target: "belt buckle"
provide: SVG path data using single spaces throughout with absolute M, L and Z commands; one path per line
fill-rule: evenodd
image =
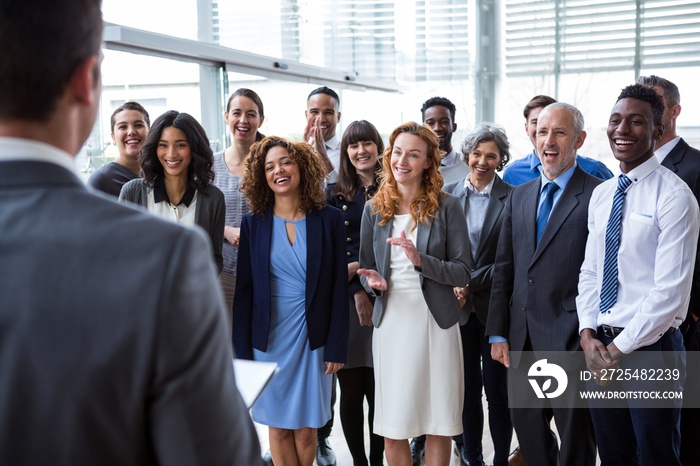
M 614 339 L 616 336 L 614 327 L 607 325 L 602 325 L 601 327 L 603 331 L 603 335 L 607 338 L 609 338 Z

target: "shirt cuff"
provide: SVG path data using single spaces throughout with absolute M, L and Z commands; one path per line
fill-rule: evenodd
M 505 338 L 500 336 L 494 335 L 493 336 L 489 336 L 489 343 L 506 343 L 509 341 Z
M 589 316 L 583 316 L 579 315 L 579 335 L 583 330 L 587 328 L 592 329 L 596 333 L 598 328 L 597 321 L 597 317 Z

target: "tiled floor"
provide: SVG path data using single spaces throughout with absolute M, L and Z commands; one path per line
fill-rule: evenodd
M 336 402 L 334 427 L 330 439 L 330 443 L 336 454 L 337 460 L 337 466 L 353 466 L 353 462 L 343 435 L 342 428 L 338 414 L 338 405 Z M 488 417 L 485 415 L 485 421 L 483 441 L 483 448 L 485 461 L 490 465 L 493 458 L 493 446 L 488 429 Z M 268 434 L 266 426 L 256 424 L 257 429 L 261 444 L 261 449 L 263 453 L 269 448 Z M 459 466 L 459 461 L 456 455 L 453 454 L 450 466 Z M 512 445 L 514 449 L 517 444 L 517 440 L 514 436 Z M 368 433 L 366 430 L 366 444 L 368 452 Z

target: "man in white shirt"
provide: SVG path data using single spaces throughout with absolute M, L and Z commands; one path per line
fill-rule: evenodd
M 681 112 L 679 87 L 668 80 L 658 76 L 639 76 L 637 82 L 653 88 L 662 97 L 664 104 L 663 120 L 664 128 L 664 136 L 656 143 L 655 156 L 662 166 L 667 167 L 685 182 L 693 192 L 696 198 L 700 203 L 700 151 L 692 147 L 677 134 L 676 121 Z M 690 464 L 700 456 L 700 409 L 683 407 L 681 417 L 681 463 Z M 682 326 L 686 351 L 700 351 L 700 327 L 696 324 L 700 316 L 700 270 L 697 258 L 688 314 Z M 684 388 L 688 396 L 700 396 L 700 380 L 696 379 L 687 379 Z
M 663 103 L 658 93 L 645 86 L 636 84 L 623 89 L 611 113 L 607 132 L 613 154 L 620 163 L 621 175 L 605 182 L 594 191 L 589 208 L 589 235 L 579 281 L 579 295 L 576 300 L 580 325 L 581 345 L 585 353 L 587 365 L 597 385 L 623 389 L 627 387 L 623 382 L 600 380 L 606 370 L 624 366 L 631 360 L 624 356 L 636 351 L 661 352 L 673 359 L 669 366 L 683 370 L 685 358 L 682 337 L 678 329 L 685 318 L 688 306 L 700 226 L 698 205 L 691 190 L 654 157 L 655 144 L 663 135 Z M 614 408 L 597 408 L 593 404 L 591 412 L 602 464 L 679 465 L 680 425 L 680 400 L 673 400 L 667 409 L 647 409 L 636 405 Z M 678 391 L 683 381 L 678 379 L 663 387 Z M 651 360 L 656 352 L 644 357 Z
M 323 161 L 329 176 L 328 183 L 334 183 L 337 178 L 340 160 L 340 137 L 337 133 L 337 126 L 341 117 L 339 96 L 335 91 L 324 86 L 310 92 L 307 98 L 307 108 L 305 112 L 307 123 L 304 133 L 304 140 L 310 144 Z
M 462 180 L 470 172 L 467 164 L 463 162 L 461 155 L 452 145 L 452 137 L 457 128 L 457 124 L 455 123 L 456 107 L 449 99 L 442 97 L 432 97 L 424 102 L 421 108 L 421 115 L 424 124 L 430 127 L 437 134 L 439 141 L 439 149 L 443 154 L 443 158 L 441 162 L 440 171 L 443 176 L 445 185 L 451 183 Z
M 307 108 L 305 112 L 307 123 L 304 135 L 305 140 L 311 145 L 324 163 L 328 172 L 328 183 L 334 183 L 337 179 L 340 160 L 340 138 L 337 134 L 337 126 L 341 117 L 339 96 L 335 91 L 324 86 L 311 91 L 307 99 Z M 334 410 L 331 408 L 331 417 L 325 426 L 318 429 L 318 444 L 316 456 L 318 466 L 334 466 L 336 462 L 336 457 L 328 439 L 331 433 L 334 422 Z M 336 394 L 336 378 L 334 374 L 331 402 L 331 406 L 335 406 Z

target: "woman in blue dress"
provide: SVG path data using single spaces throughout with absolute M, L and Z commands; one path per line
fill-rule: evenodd
M 253 420 L 269 427 L 270 449 L 275 466 L 298 465 L 311 466 L 314 460 L 317 440 L 316 429 L 324 425 L 330 417 L 331 375 L 341 368 L 347 357 L 348 325 L 347 300 L 348 294 L 344 228 L 340 211 L 325 205 L 323 186 L 325 169 L 308 144 L 291 142 L 272 136 L 254 144 L 248 157 L 241 189 L 246 196 L 252 211 L 242 219 L 237 272 L 237 283 L 233 308 L 233 343 L 237 357 L 278 363 L 280 369 L 252 408 Z

